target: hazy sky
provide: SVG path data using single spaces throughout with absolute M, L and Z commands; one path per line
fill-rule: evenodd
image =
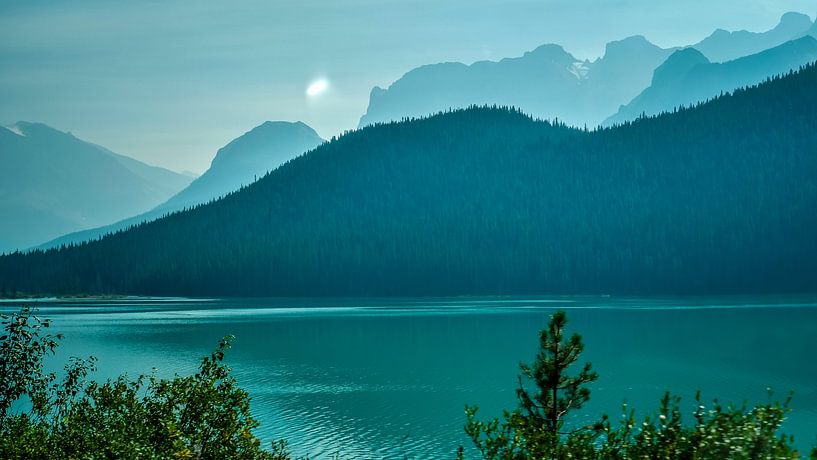
M 815 17 L 817 0 L 441 0 L 399 1 L 351 0 L 288 0 L 204 2 L 200 0 L 155 1 L 151 2 L 0 0 L 0 124 L 10 124 L 18 120 L 40 121 L 143 161 L 177 170 L 204 171 L 218 148 L 265 120 L 302 120 L 326 138 L 356 125 L 366 106 L 372 85 L 386 86 L 417 65 L 447 61 L 471 62 L 519 55 L 541 44 L 555 41 L 580 58 L 597 58 L 606 42 L 638 33 L 663 46 L 689 44 L 700 40 L 717 28 L 764 31 L 774 26 L 785 11 L 799 11 Z M 329 82 L 326 90 L 310 98 L 305 92 L 310 83 L 323 77 Z

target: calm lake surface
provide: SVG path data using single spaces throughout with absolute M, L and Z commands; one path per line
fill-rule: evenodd
M 554 298 L 481 298 L 373 300 L 235 299 L 227 300 L 145 299 L 106 301 L 37 302 L 41 316 L 53 318 L 55 329 L 65 334 L 59 357 L 94 355 L 99 358 L 97 378 L 107 378 L 126 372 L 134 376 L 154 369 L 163 376 L 194 371 L 200 357 L 210 352 L 224 334 L 237 336 L 227 359 L 241 385 L 253 395 L 253 413 L 263 423 L 257 434 L 265 440 L 287 438 L 294 454 L 322 458 L 451 458 L 458 445 L 469 443 L 462 431 L 465 404 L 479 404 L 482 418 L 498 415 L 503 407 L 513 408 L 518 363 L 531 361 L 537 349 L 537 332 L 556 308 L 568 311 L 569 330 L 581 333 L 586 344 L 585 360 L 591 361 L 601 378 L 591 386 L 591 401 L 578 417 L 589 420 L 604 412 L 618 418 L 625 400 L 641 414 L 653 413 L 664 390 L 670 389 L 682 396 L 685 415 L 691 419 L 694 392 L 700 389 L 706 402 L 717 396 L 722 402 L 767 402 L 770 387 L 779 400 L 794 390 L 793 410 L 785 427 L 803 449 L 816 443 L 817 429 L 817 297 L 650 298 L 558 297 Z M 15 303 L 3 302 L 0 310 L 15 310 Z

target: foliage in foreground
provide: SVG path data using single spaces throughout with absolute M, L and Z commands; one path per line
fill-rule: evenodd
M 153 376 L 130 379 L 125 375 L 104 383 L 88 382 L 85 378 L 94 368 L 94 359 L 71 358 L 61 378 L 43 371 L 43 358 L 54 353 L 62 336 L 48 333 L 50 322 L 34 316 L 29 308 L 23 308 L 20 313 L 2 316 L 3 333 L 0 337 L 0 459 L 85 459 L 108 458 L 149 459 L 249 459 L 282 460 L 289 458 L 283 442 L 273 443 L 270 450 L 263 449 L 252 431 L 259 423 L 250 415 L 250 399 L 248 393 L 238 387 L 223 359 L 232 337 L 224 338 L 211 355 L 203 358 L 198 373 L 164 380 Z
M 18 313 L 2 317 L 0 337 L 0 458 L 9 459 L 234 459 L 289 460 L 285 442 L 274 443 L 266 451 L 251 431 L 259 425 L 250 414 L 250 396 L 238 387 L 223 359 L 231 338 L 225 338 L 211 355 L 202 359 L 198 373 L 165 380 L 152 376 L 130 379 L 124 375 L 101 384 L 86 379 L 96 360 L 71 358 L 61 377 L 44 372 L 43 359 L 55 352 L 62 335 L 47 333 L 51 323 L 34 315 L 30 309 L 24 308 Z M 477 407 L 466 407 L 467 419 L 465 430 L 481 457 L 492 460 L 507 459 L 794 459 L 801 458 L 789 436 L 778 434 L 790 400 L 751 407 L 723 406 L 717 403 L 706 409 L 698 395 L 692 423 L 683 423 L 679 398 L 666 393 L 656 416 L 637 421 L 633 411 L 625 412 L 616 424 L 604 416 L 594 423 L 573 427 L 568 426 L 573 414 L 591 397 L 587 385 L 599 378 L 588 362 L 574 375 L 567 374 L 584 350 L 580 335 L 565 336 L 566 315 L 560 312 L 553 315 L 547 329 L 540 332 L 540 350 L 532 365 L 522 365 L 517 393 L 520 407 L 486 423 L 476 418 Z M 466 451 L 460 446 L 458 457 L 463 458 Z M 817 460 L 817 448 L 810 457 Z
M 801 459 L 801 455 L 793 446 L 793 437 L 777 434 L 787 414 L 791 396 L 783 403 L 774 402 L 750 408 L 720 405 L 716 400 L 710 409 L 701 404 L 700 394 L 696 395 L 697 408 L 693 413 L 694 423 L 683 424 L 680 398 L 667 394 L 662 398 L 657 416 L 648 417 L 639 424 L 633 411 L 624 411 L 620 422 L 614 424 L 604 415 L 597 423 L 568 429 L 566 416 L 581 407 L 589 398 L 590 392 L 586 385 L 598 378 L 587 362 L 576 376 L 568 376 L 568 369 L 578 360 L 583 348 L 581 337 L 576 334 L 565 340 L 566 315 L 559 311 L 551 317 L 548 328 L 540 332 L 540 350 L 533 365 L 520 365 L 525 380 L 520 376 L 517 392 L 519 407 L 512 411 L 505 411 L 502 418 L 484 422 L 476 419 L 477 407 L 466 406 L 467 422 L 464 429 L 482 458 L 493 460 L 506 459 L 600 459 L 609 460 L 644 459 Z M 465 448 L 459 447 L 458 458 L 465 458 Z M 817 447 L 811 453 L 811 459 L 817 459 Z

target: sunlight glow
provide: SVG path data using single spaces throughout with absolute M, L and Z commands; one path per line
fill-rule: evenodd
M 320 79 L 311 83 L 306 90 L 306 94 L 311 97 L 316 96 L 325 91 L 328 87 L 328 81 L 324 79 Z

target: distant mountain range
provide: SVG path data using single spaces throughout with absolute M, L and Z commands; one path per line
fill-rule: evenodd
M 66 233 L 111 222 L 142 212 L 157 205 L 190 184 L 191 178 L 165 169 L 148 165 L 77 138 L 72 135 L 38 123 L 19 122 L 10 127 L 0 127 L 0 253 L 25 248 Z
M 360 126 L 427 115 L 452 108 L 460 108 L 475 104 L 496 104 L 516 107 L 536 117 L 547 119 L 557 118 L 572 125 L 596 125 L 612 113 L 621 105 L 629 101 L 648 85 L 653 71 L 672 53 L 673 49 L 663 49 L 649 43 L 644 37 L 636 36 L 607 44 L 604 56 L 594 61 L 580 61 L 557 45 L 544 45 L 518 58 L 507 58 L 497 62 L 483 61 L 468 65 L 457 63 L 446 63 L 424 66 L 410 71 L 386 89 L 376 87 L 372 90 L 368 110 L 360 121 Z
M 810 63 L 817 61 L 817 40 L 809 35 L 757 54 L 722 63 L 711 63 L 701 52 L 694 48 L 689 48 L 675 52 L 671 57 L 656 70 L 651 85 L 626 106 L 622 106 L 617 113 L 605 121 L 605 125 L 631 120 L 643 114 L 652 115 L 683 105 L 694 104 L 716 96 L 722 92 L 758 83 L 771 76 L 784 73 Z
M 325 141 L 313 129 L 301 122 L 275 122 L 267 121 L 229 143 L 218 151 L 209 169 L 184 189 L 149 211 L 114 223 L 62 236 L 38 246 L 44 249 L 96 239 L 104 235 L 115 232 L 149 221 L 154 220 L 170 213 L 189 208 L 217 199 L 242 187 L 250 184 L 282 164 L 301 154 L 318 146 Z
M 690 48 L 661 49 L 639 35 L 608 44 L 601 59 L 580 61 L 557 45 L 544 45 L 517 58 L 478 62 L 471 65 L 446 63 L 424 66 L 410 71 L 387 89 L 373 88 L 367 113 L 359 120 L 361 125 L 421 116 L 474 104 L 492 104 L 515 107 L 538 118 L 551 119 L 574 126 L 612 124 L 706 100 L 725 91 L 754 83 L 817 59 L 814 40 L 807 34 L 817 35 L 817 26 L 807 15 L 786 12 L 776 27 L 764 33 L 719 30 Z M 98 172 L 92 160 L 79 171 L 70 168 L 82 165 L 61 154 L 63 143 L 44 147 L 51 156 L 26 155 L 27 167 L 8 161 L 8 170 L 18 169 L 15 179 L 27 184 L 6 181 L 7 191 L 0 185 L 0 209 L 0 217 L 8 217 L 0 228 L 0 252 L 35 245 L 43 249 L 82 242 L 218 198 L 248 184 L 289 159 L 323 142 L 313 130 L 302 123 L 266 122 L 220 150 L 208 171 L 184 188 L 192 178 L 148 166 L 61 133 L 85 147 L 118 159 L 119 166 L 146 180 L 142 186 L 130 185 L 126 178 L 116 193 L 93 192 L 94 178 L 119 177 L 106 171 L 111 162 L 102 162 Z M 59 161 L 38 168 L 36 161 L 49 162 L 53 155 L 72 162 L 63 172 L 76 175 L 55 180 L 27 175 L 59 168 Z M 0 136 L 20 143 L 19 136 L 27 139 L 22 143 L 33 145 L 34 124 L 19 124 L 32 132 L 26 138 L 18 127 Z M 53 186 L 67 191 L 63 202 L 48 187 Z M 60 186 L 66 181 L 80 181 L 80 186 Z M 0 167 L 3 155 L 14 150 L 6 147 L 0 154 Z
M 812 292 L 817 284 L 817 98 L 817 67 L 811 64 L 800 71 L 718 97 L 708 103 L 613 128 L 586 131 L 532 119 L 517 111 L 492 108 L 471 108 L 406 122 L 382 124 L 349 133 L 289 162 L 254 183 L 217 201 L 79 246 L 0 257 L 2 290 L 58 294 L 94 293 L 211 296 L 415 296 L 473 294 L 691 294 Z
M 458 63 L 446 63 L 423 66 L 410 71 L 386 88 L 373 87 L 367 111 L 360 120 L 359 126 L 427 115 L 453 108 L 462 108 L 474 104 L 493 104 L 516 107 L 534 117 L 559 120 L 573 126 L 595 126 L 616 113 L 620 106 L 628 104 L 650 85 L 653 72 L 678 48 L 662 49 L 652 44 L 643 37 L 637 36 L 607 45 L 604 56 L 594 61 L 580 61 L 557 45 L 544 45 L 517 58 L 507 58 L 496 62 L 482 61 L 469 65 Z M 760 33 L 744 31 L 730 32 L 719 30 L 700 42 L 692 46 L 713 62 L 729 61 L 776 47 L 810 33 L 817 35 L 817 27 L 807 15 L 787 12 L 773 30 Z M 769 76 L 781 71 L 781 67 L 772 65 L 767 69 L 760 68 L 764 61 L 755 62 L 757 72 Z M 674 106 L 663 106 L 661 110 L 671 110 Z M 723 90 L 734 88 L 728 80 L 728 85 Z
M 716 30 L 713 34 L 693 46 L 712 62 L 723 62 L 754 54 L 780 45 L 788 41 L 800 38 L 807 34 L 814 25 L 808 15 L 794 12 L 790 12 L 783 15 L 778 25 L 770 31 L 758 33 L 744 30 L 731 32 L 720 29 Z

